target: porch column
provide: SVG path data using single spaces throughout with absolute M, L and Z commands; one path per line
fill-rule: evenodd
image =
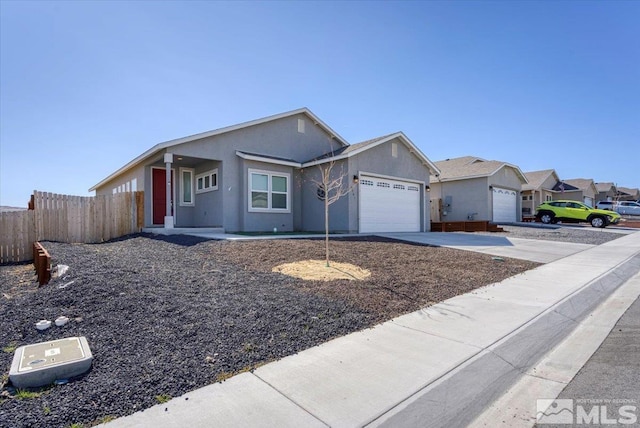
M 166 208 L 164 220 L 164 228 L 170 229 L 174 227 L 174 219 L 172 213 L 172 184 L 171 180 L 172 176 L 171 171 L 171 167 L 173 160 L 173 153 L 164 153 L 164 160 L 166 168 Z

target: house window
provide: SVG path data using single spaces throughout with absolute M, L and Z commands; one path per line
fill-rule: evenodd
M 180 188 L 180 206 L 194 206 L 195 204 L 193 188 L 194 190 L 194 170 L 186 168 L 180 168 L 180 175 L 181 179 Z
M 392 143 L 391 146 L 392 157 L 397 158 L 398 156 L 398 148 L 397 143 Z
M 522 200 L 525 201 L 527 200 L 527 195 L 522 195 Z
M 249 211 L 258 212 L 268 211 L 277 212 L 290 212 L 289 204 L 290 186 L 290 175 L 285 173 L 279 173 L 249 169 Z
M 214 169 L 197 175 L 196 178 L 196 194 L 216 190 L 218 189 L 218 169 Z

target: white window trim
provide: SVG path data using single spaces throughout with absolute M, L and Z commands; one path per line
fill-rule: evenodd
M 181 167 L 179 168 L 180 186 L 180 193 L 179 206 L 195 206 L 195 170 L 192 168 L 185 168 Z M 183 172 L 189 172 L 191 175 L 191 202 L 184 202 L 184 195 L 185 183 L 183 177 Z
M 291 175 L 288 173 L 272 171 L 253 169 L 249 168 L 248 171 L 248 212 L 257 212 L 280 213 L 291 213 Z M 267 196 L 268 208 L 256 208 L 252 207 L 252 174 L 268 175 L 268 185 Z M 271 207 L 272 201 L 271 194 L 272 196 L 272 177 L 283 177 L 287 179 L 286 198 L 287 208 L 285 209 Z
M 216 169 L 210 170 L 195 176 L 194 184 L 195 190 L 195 194 L 198 194 L 216 190 L 218 190 L 219 184 L 218 186 L 219 181 L 218 170 L 216 167 Z M 209 180 L 210 186 L 208 187 L 203 187 L 203 189 L 198 189 L 197 185 L 198 179 L 202 178 L 204 183 L 204 177 L 210 176 Z M 213 181 L 211 177 L 215 175 L 216 177 L 216 185 L 214 186 L 211 185 L 212 181 Z

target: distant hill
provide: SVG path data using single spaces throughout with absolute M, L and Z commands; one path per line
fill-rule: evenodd
M 16 207 L 6 206 L 0 206 L 0 212 L 20 211 L 26 210 L 27 208 Z

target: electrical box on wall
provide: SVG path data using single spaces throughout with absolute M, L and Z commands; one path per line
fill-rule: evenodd
M 446 211 L 450 213 L 451 211 L 452 213 L 452 196 L 448 195 L 449 196 L 445 196 L 443 206 Z

